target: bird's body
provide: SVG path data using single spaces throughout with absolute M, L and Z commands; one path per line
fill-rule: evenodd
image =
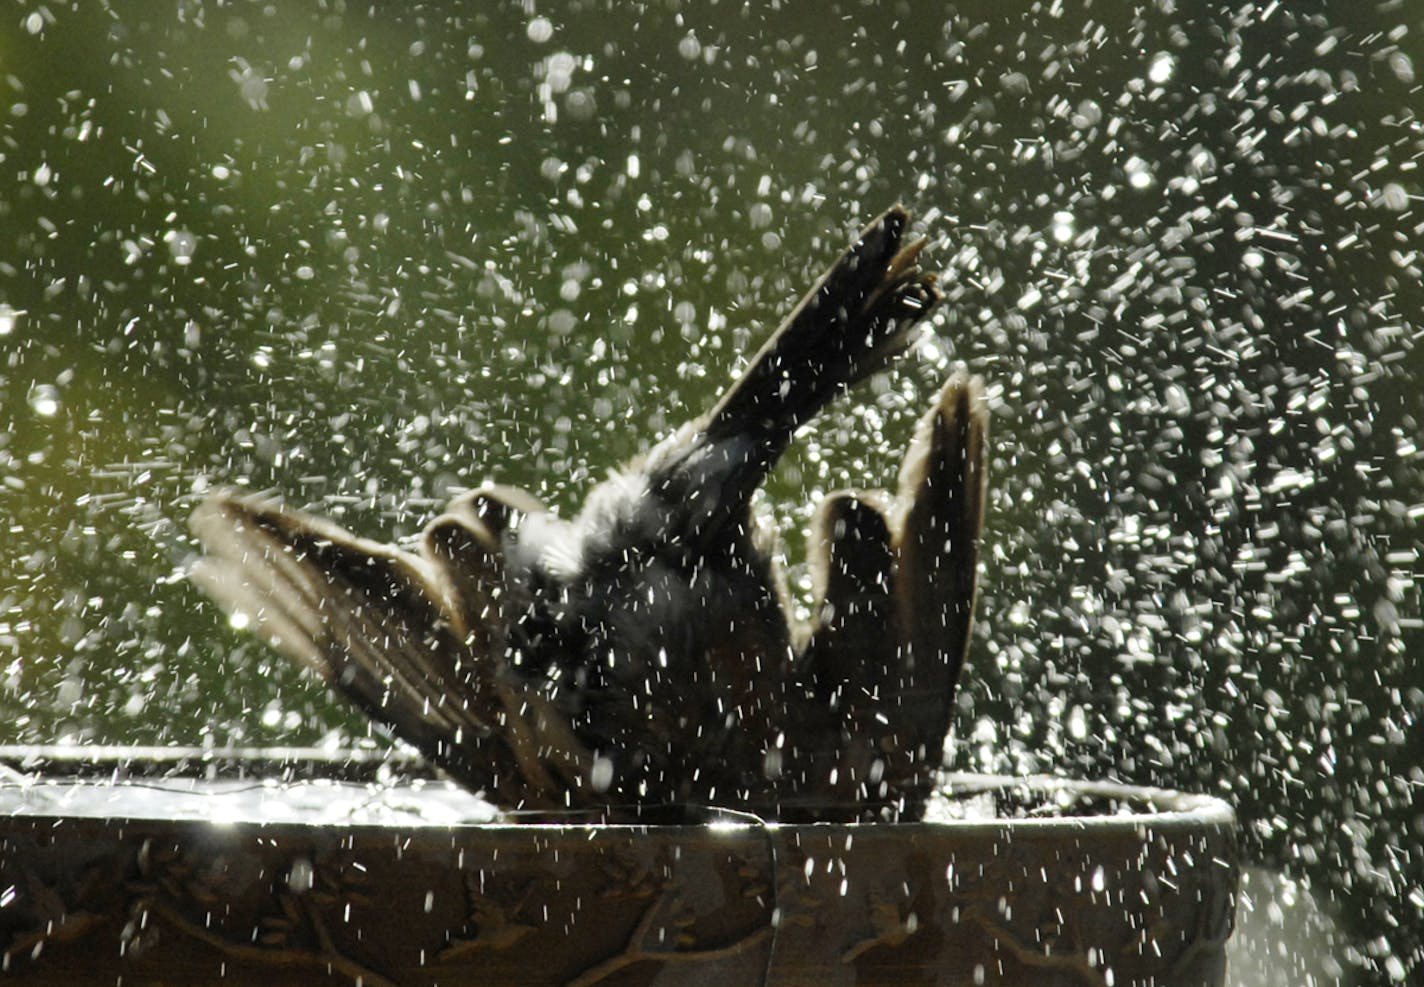
M 923 241 L 901 245 L 909 216 L 897 207 L 870 225 L 802 301 L 713 409 L 595 488 L 574 520 L 560 520 L 522 491 L 490 486 L 462 496 L 428 526 L 419 553 L 357 538 L 327 521 L 250 497 L 218 494 L 198 509 L 193 525 L 209 554 L 196 569 L 197 578 L 228 608 L 249 614 L 277 648 L 317 670 L 336 688 L 472 788 L 485 790 L 508 809 L 596 809 L 609 818 L 646 818 L 657 807 L 724 805 L 782 818 L 915 813 L 932 778 L 968 633 L 982 502 L 983 411 L 977 383 L 957 378 L 942 391 L 901 476 L 900 505 L 886 513 L 865 497 L 833 496 L 822 511 L 819 579 L 825 596 L 815 626 L 798 634 L 765 535 L 753 523 L 749 500 L 801 425 L 852 384 L 889 363 L 908 343 L 910 329 L 939 301 L 934 282 L 915 265 Z

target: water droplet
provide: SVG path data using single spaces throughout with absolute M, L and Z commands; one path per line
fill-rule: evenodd
M 604 792 L 608 790 L 613 779 L 614 766 L 610 758 L 600 756 L 595 758 L 590 770 L 589 781 L 591 789 L 596 792 Z
M 185 266 L 191 264 L 197 245 L 197 238 L 192 232 L 185 230 L 170 230 L 163 236 L 176 265 Z
M 1159 85 L 1168 81 L 1175 72 L 1176 61 L 1170 54 L 1163 52 L 1154 55 L 1149 64 L 1147 75 L 1150 81 Z
M 53 417 L 58 413 L 62 405 L 58 388 L 52 385 L 37 385 L 30 391 L 29 402 L 33 411 L 43 417 Z
M 1124 167 L 1127 174 L 1129 184 L 1132 188 L 1140 190 L 1145 189 L 1152 185 L 1153 179 L 1149 166 L 1144 160 L 1134 155 L 1126 163 Z

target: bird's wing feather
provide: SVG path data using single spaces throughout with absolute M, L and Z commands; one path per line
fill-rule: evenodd
M 519 803 L 564 805 L 563 785 L 549 769 L 578 764 L 577 751 L 550 757 L 544 733 L 562 734 L 536 697 L 521 697 L 522 684 L 509 678 L 497 657 L 471 646 L 490 626 L 481 622 L 497 567 L 488 534 L 477 519 L 448 514 L 431 524 L 422 556 L 357 537 L 330 522 L 252 497 L 220 494 L 206 500 L 190 522 L 208 554 L 195 566 L 194 577 L 228 611 L 245 614 L 276 649 L 314 670 L 342 694 L 472 788 L 519 792 Z M 461 569 L 474 559 L 483 564 Z
M 932 770 L 939 765 L 940 747 L 948 730 L 952 699 L 967 650 L 977 587 L 977 568 L 985 502 L 987 410 L 981 381 L 956 374 L 942 387 L 933 406 L 922 419 L 901 466 L 898 501 L 900 508 L 894 523 L 896 560 L 895 591 L 906 645 L 896 675 L 898 685 L 889 686 L 889 717 L 913 750 L 923 748 L 926 767 Z

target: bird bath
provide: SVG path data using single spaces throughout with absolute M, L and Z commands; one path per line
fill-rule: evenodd
M 1106 783 L 953 774 L 929 821 L 903 824 L 767 825 L 740 815 L 711 813 L 698 825 L 648 826 L 498 821 L 493 808 L 453 785 L 386 757 L 295 751 L 7 748 L 0 751 L 0 971 L 23 982 L 333 984 L 852 984 L 1221 985 L 1238 881 L 1234 813 L 1217 799 Z

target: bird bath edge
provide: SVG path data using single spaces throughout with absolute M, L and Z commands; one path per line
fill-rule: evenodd
M 731 814 L 696 825 L 599 825 L 497 821 L 490 807 L 452 785 L 380 755 L 288 750 L 228 751 L 13 747 L 0 750 L 0 977 L 18 982 L 113 983 L 408 984 L 612 985 L 691 984 L 863 984 L 1222 985 L 1239 875 L 1234 812 L 1221 800 L 1148 788 L 1047 778 L 949 775 L 933 821 L 915 823 L 775 825 Z

